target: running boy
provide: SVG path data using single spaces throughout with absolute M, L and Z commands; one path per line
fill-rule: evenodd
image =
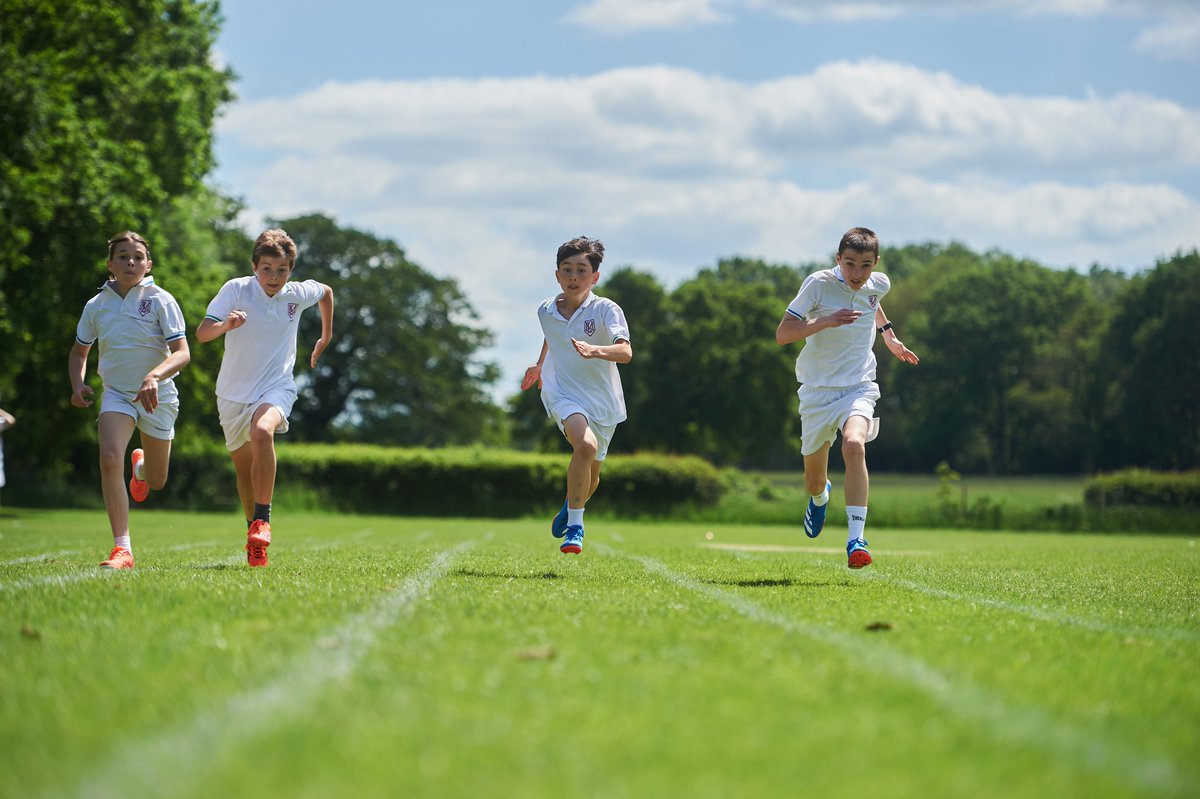
M 591 290 L 597 282 L 605 248 L 600 241 L 580 236 L 558 247 L 555 277 L 563 292 L 542 302 L 537 313 L 545 337 L 538 362 L 527 369 L 521 384 L 522 391 L 540 383 L 543 404 L 574 450 L 568 466 L 566 499 L 550 525 L 553 536 L 564 539 L 559 550 L 564 553 L 581 554 L 584 531 L 583 516 L 586 502 L 598 487 L 600 472 L 617 424 L 626 419 L 625 404 L 617 364 L 631 362 L 632 350 L 627 323 L 620 307 L 611 300 L 594 295 Z
M 806 488 L 812 496 L 805 513 L 804 530 L 811 539 L 819 535 L 823 527 L 831 486 L 827 476 L 829 450 L 840 429 L 845 467 L 845 498 L 849 527 L 847 551 L 849 568 L 863 568 L 872 562 L 864 535 L 869 485 L 864 446 L 878 435 L 878 421 L 873 414 L 880 392 L 875 382 L 876 362 L 872 349 L 877 331 L 883 334 L 888 349 L 901 361 L 915 365 L 920 361 L 897 337 L 882 308 L 881 301 L 891 287 L 887 275 L 873 272 L 878 262 L 878 240 L 874 231 L 856 226 L 845 233 L 839 244 L 835 268 L 813 273 L 806 278 L 779 325 L 775 338 L 781 346 L 807 339 L 796 362 Z
M 312 352 L 309 365 L 313 368 L 331 340 L 334 301 L 332 288 L 314 280 L 288 282 L 298 256 L 294 241 L 281 229 L 263 231 L 254 244 L 252 255 L 252 275 L 227 281 L 209 305 L 197 332 L 198 341 L 209 342 L 225 334 L 225 349 L 216 387 L 220 421 L 236 472 L 237 489 L 248 525 L 246 551 L 250 567 L 267 566 L 267 548 L 271 542 L 270 512 L 276 475 L 275 435 L 288 432 L 288 418 L 297 395 L 293 374 L 296 356 L 298 324 L 303 309 L 319 304 L 323 331 Z
M 112 569 L 134 569 L 129 525 L 129 503 L 125 491 L 123 464 L 125 452 L 136 426 L 140 432 L 140 446 L 131 453 L 132 474 L 127 487 L 136 502 L 143 502 L 151 489 L 160 490 L 167 480 L 172 439 L 179 407 L 177 391 L 172 379 L 190 360 L 184 319 L 177 301 L 148 275 L 153 267 L 146 241 L 139 234 L 127 230 L 108 240 L 108 280 L 85 306 L 76 331 L 76 340 L 69 355 L 69 373 L 72 389 L 71 404 L 79 408 L 91 407 L 93 390 L 85 382 L 87 360 L 91 347 L 99 341 L 98 371 L 104 383 L 98 425 L 102 489 L 114 542 L 109 558 L 98 565 Z

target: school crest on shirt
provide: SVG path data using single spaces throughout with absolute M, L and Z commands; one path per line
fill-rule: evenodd
M 288 316 L 289 320 L 294 319 L 298 308 L 298 303 L 291 302 L 287 304 L 287 308 Z
M 591 336 L 595 334 L 596 328 L 596 323 L 594 319 L 589 319 L 584 321 L 584 328 L 586 336 Z
M 868 303 L 871 309 L 876 309 L 878 302 L 878 295 L 868 295 Z
M 139 313 L 143 317 L 150 313 L 152 306 L 151 300 L 144 299 L 139 301 L 138 309 Z

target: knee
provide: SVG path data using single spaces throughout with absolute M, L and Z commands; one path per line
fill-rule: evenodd
M 856 437 L 844 439 L 842 443 L 842 451 L 843 459 L 847 462 L 860 462 L 865 461 L 865 441 Z
M 823 475 L 818 475 L 807 473 L 805 475 L 805 486 L 811 496 L 818 496 L 824 492 L 827 478 Z
M 99 465 L 102 473 L 108 474 L 113 473 L 121 473 L 124 467 L 124 453 L 120 452 L 113 448 L 107 448 L 101 447 L 99 455 Z
M 273 442 L 274 429 L 264 424 L 255 424 L 252 428 L 250 434 L 250 440 L 253 445 L 258 446 L 262 446 L 267 445 Z
M 574 450 L 577 454 L 586 459 L 590 462 L 594 461 L 598 451 L 596 443 L 583 436 L 578 443 L 574 446 Z
M 156 475 L 146 474 L 146 481 L 148 485 L 152 490 L 157 491 L 161 490 L 165 485 L 167 481 L 167 474 L 165 470 L 161 475 Z

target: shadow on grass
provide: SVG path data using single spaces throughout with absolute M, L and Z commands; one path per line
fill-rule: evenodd
M 191 568 L 199 570 L 226 570 L 240 567 L 242 564 L 235 565 L 226 563 L 212 563 L 206 564 L 197 565 Z
M 843 587 L 857 587 L 857 584 L 849 580 L 798 580 L 790 578 L 754 578 L 739 580 L 704 580 L 709 584 L 756 588 L 783 587 L 794 587 L 817 588 L 834 586 Z
M 553 572 L 531 573 L 521 574 L 508 572 L 490 571 L 482 571 L 467 569 L 459 569 L 450 573 L 454 575 L 490 579 L 525 579 L 534 580 L 538 579 L 547 580 L 561 579 L 561 575 Z

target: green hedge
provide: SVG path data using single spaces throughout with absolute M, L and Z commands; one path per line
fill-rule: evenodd
M 355 445 L 293 444 L 282 441 L 277 449 L 277 494 L 282 500 L 303 495 L 306 505 L 347 512 L 446 516 L 513 517 L 554 512 L 561 505 L 569 456 L 539 454 L 477 448 L 439 449 L 408 449 Z M 588 509 L 623 516 L 666 516 L 679 507 L 714 506 L 725 491 L 719 470 L 700 458 L 653 455 L 611 456 L 602 471 L 600 488 Z M 238 507 L 233 467 L 223 448 L 174 453 L 168 485 L 154 496 L 156 506 L 207 509 Z
M 1090 506 L 1101 509 L 1122 506 L 1133 506 L 1200 509 L 1200 471 L 1178 472 L 1158 472 L 1136 469 L 1130 469 L 1096 476 L 1087 483 L 1084 494 L 1085 502 Z

